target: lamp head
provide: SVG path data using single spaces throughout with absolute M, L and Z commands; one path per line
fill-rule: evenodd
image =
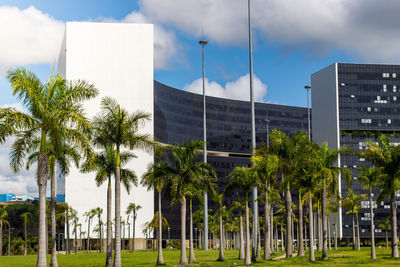
M 308 90 L 311 89 L 311 86 L 308 85 L 307 84 L 304 88 Z
M 203 46 L 207 44 L 209 42 L 206 40 L 201 40 L 200 39 L 199 44 Z

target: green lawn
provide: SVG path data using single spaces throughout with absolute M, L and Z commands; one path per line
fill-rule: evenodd
M 309 263 L 306 257 L 297 257 L 287 260 L 285 259 L 265 262 L 261 260 L 253 266 L 263 266 L 267 265 L 282 266 L 302 266 L 306 265 L 321 266 L 319 265 L 334 266 L 380 266 L 384 267 L 391 266 L 400 266 L 400 260 L 395 260 L 390 258 L 390 250 L 382 249 L 377 249 L 377 260 L 374 261 L 370 260 L 370 248 L 363 248 L 358 252 L 354 252 L 349 248 L 342 248 L 338 251 L 329 251 L 329 260 L 325 261 L 320 260 L 320 254 L 316 252 L 317 261 L 314 263 Z M 237 251 L 225 251 L 226 262 L 217 262 L 218 251 L 213 250 L 208 252 L 202 251 L 196 251 L 196 256 L 197 262 L 192 266 L 243 266 L 243 261 L 237 259 Z M 70 266 L 104 266 L 105 259 L 105 255 L 93 253 L 89 254 L 80 253 L 77 255 L 73 254 L 69 255 L 58 255 L 59 267 Z M 157 253 L 152 251 L 148 252 L 139 251 L 134 253 L 122 253 L 122 260 L 123 266 L 154 266 L 156 261 Z M 35 266 L 36 260 L 36 255 L 30 255 L 28 256 L 6 256 L 0 257 L 0 266 Z M 164 258 L 167 266 L 173 266 L 178 264 L 180 255 L 179 251 L 164 251 Z M 276 254 L 272 257 L 275 257 L 283 254 Z

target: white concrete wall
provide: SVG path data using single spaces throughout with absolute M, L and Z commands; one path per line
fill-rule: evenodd
M 336 149 L 340 147 L 339 111 L 338 86 L 337 63 L 331 65 L 311 75 L 312 105 L 312 133 L 313 141 L 319 144 L 327 142 L 329 147 Z M 338 222 L 339 220 L 338 228 L 339 232 L 337 236 L 342 237 L 342 213 L 340 208 L 338 212 Z M 338 187 L 339 194 L 341 194 L 341 179 L 339 174 Z M 337 164 L 340 167 L 340 157 Z M 333 214 L 331 217 L 331 223 L 333 223 Z M 331 225 L 331 229 L 333 229 L 333 225 Z
M 95 85 L 100 91 L 99 97 L 83 104 L 90 119 L 100 111 L 100 101 L 102 97 L 109 96 L 117 100 L 119 104 L 130 112 L 139 110 L 153 114 L 153 24 L 94 23 L 86 22 L 67 22 L 63 44 L 61 48 L 58 69 L 60 74 L 69 80 L 83 79 Z M 103 221 L 106 222 L 106 183 L 100 187 L 96 186 L 94 179 L 96 173 L 86 174 L 80 173 L 78 169 L 73 168 L 65 180 L 65 192 L 66 202 L 77 210 L 82 224 L 82 231 L 87 231 L 87 225 L 82 213 L 96 207 L 103 207 Z M 130 195 L 121 185 L 121 216 L 126 220 L 126 208 L 131 201 L 144 207 L 138 212 L 138 218 L 136 224 L 136 237 L 142 237 L 142 225 L 153 217 L 154 211 L 154 194 L 152 190 L 148 192 L 145 188 L 132 186 Z M 141 177 L 147 167 L 153 160 L 153 156 L 140 151 L 134 151 L 138 158 L 131 161 L 126 167 L 134 170 L 137 176 Z M 153 135 L 153 121 L 144 128 L 143 132 Z M 114 184 L 113 187 L 113 213 L 112 218 L 114 218 Z M 98 219 L 94 218 L 91 229 L 96 223 Z M 97 237 L 96 233 L 91 233 L 92 237 Z

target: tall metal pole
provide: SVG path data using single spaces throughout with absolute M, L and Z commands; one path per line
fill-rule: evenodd
M 199 43 L 202 47 L 202 64 L 203 86 L 203 139 L 204 143 L 203 152 L 203 159 L 206 164 L 207 160 L 207 146 L 206 141 L 207 143 L 206 128 L 206 105 L 205 84 L 205 65 L 204 48 L 207 43 L 208 43 L 207 40 L 200 40 Z M 204 208 L 203 212 L 204 238 L 204 243 L 203 241 L 204 246 L 204 250 L 208 251 L 208 195 L 206 191 L 203 194 L 204 203 L 203 208 Z
M 249 49 L 249 60 L 250 70 L 249 74 L 250 82 L 250 92 L 251 114 L 251 134 L 252 146 L 251 145 L 252 152 L 253 156 L 255 151 L 256 146 L 255 123 L 255 113 L 254 102 L 253 79 L 253 67 L 252 44 L 252 40 L 251 17 L 251 9 L 250 0 L 248 0 L 248 15 Z M 253 189 L 253 230 L 253 238 L 252 257 L 252 261 L 256 261 L 256 253 L 258 242 L 257 243 L 258 225 L 258 207 L 257 198 L 258 194 L 256 185 Z
M 307 91 L 307 104 L 308 120 L 308 138 L 310 142 L 311 140 L 311 130 L 310 125 L 311 127 L 310 122 L 310 113 L 309 96 L 309 92 L 311 88 L 311 86 L 306 85 L 305 88 Z

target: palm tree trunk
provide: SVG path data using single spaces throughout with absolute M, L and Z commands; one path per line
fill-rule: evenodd
M 189 199 L 189 214 L 190 218 L 189 227 L 189 236 L 190 240 L 189 241 L 189 263 L 192 263 L 196 261 L 195 257 L 193 243 L 193 224 L 192 207 L 192 199 Z M 222 236 L 221 237 L 222 239 Z
M 270 247 L 270 253 L 274 252 L 274 237 L 273 232 L 274 228 L 273 221 L 273 206 L 271 206 L 269 207 L 270 219 L 269 231 Z
M 131 251 L 133 252 L 135 249 L 135 221 L 136 213 L 134 210 L 133 214 L 132 223 L 132 246 Z
M 393 258 L 397 258 L 399 257 L 398 248 L 397 229 L 397 213 L 396 194 L 397 193 L 393 192 L 391 194 L 391 219 L 391 233 L 392 239 L 391 237 L 392 249 L 392 256 Z
M 101 219 L 101 215 L 99 212 L 98 217 L 99 230 L 100 244 L 100 253 L 103 253 L 103 238 L 102 231 L 103 229 Z
M 356 248 L 356 244 L 355 229 L 355 214 L 353 214 L 352 219 L 352 226 L 353 242 L 353 250 L 357 249 Z
M 279 240 L 278 235 L 278 225 L 276 225 L 275 228 L 275 241 L 274 239 L 275 243 L 275 250 L 277 251 L 279 250 L 278 243 L 278 238 Z
M 223 229 L 222 212 L 222 201 L 220 204 L 219 221 L 219 231 L 220 237 L 219 254 L 218 261 L 222 261 L 226 260 L 224 258 L 223 239 Z
M 66 248 L 67 254 L 70 254 L 70 238 L 69 221 L 69 212 L 67 209 L 65 217 L 66 215 L 65 221 L 66 219 L 66 225 L 67 237 Z
M 304 239 L 305 251 L 309 250 L 308 249 L 307 238 L 308 238 L 307 233 L 307 225 L 308 224 L 304 223 Z
M 181 214 L 181 254 L 180 261 L 179 265 L 184 266 L 185 266 L 189 263 L 188 262 L 186 254 L 186 198 L 182 196 L 180 212 Z
M 268 185 L 266 184 L 265 196 L 265 200 L 264 211 L 265 209 L 264 218 L 265 223 L 264 230 L 264 260 L 268 260 L 270 259 L 271 249 L 270 245 L 271 243 L 270 235 L 269 216 L 269 212 L 268 193 Z
M 239 259 L 243 259 L 245 258 L 244 247 L 244 241 L 243 224 L 242 212 L 240 209 L 239 226 L 239 232 L 240 230 L 239 239 Z
M 158 191 L 158 200 L 159 218 L 158 241 L 158 255 L 157 264 L 164 264 L 164 262 L 162 250 L 162 222 L 161 203 L 161 195 L 162 197 L 161 191 L 162 190 Z
M 27 218 L 25 218 L 24 223 L 24 256 L 28 255 L 27 254 Z M 0 244 L 0 248 L 2 248 L 2 244 Z M 0 222 L 0 224 L 0 229 L 2 226 Z M 2 238 L 1 234 L 0 237 L 1 238 Z
M 117 148 L 117 165 L 115 173 L 115 244 L 114 263 L 114 267 L 121 267 L 121 225 L 120 198 L 120 177 L 119 148 Z
M 372 192 L 372 188 L 370 188 L 369 196 L 370 212 L 370 218 L 371 236 L 371 259 L 376 259 L 375 244 L 375 238 L 374 234 L 375 230 L 374 223 L 374 213 L 373 209 Z
M 310 243 L 309 248 L 310 246 L 309 260 L 313 262 L 315 261 L 314 248 L 314 237 L 313 218 L 312 201 L 311 192 L 309 192 L 308 197 L 308 202 L 309 208 L 308 206 L 309 218 L 309 233 L 310 239 L 309 237 Z
M 337 218 L 336 213 L 334 218 L 335 226 L 334 232 L 335 230 L 334 239 L 334 248 L 336 252 L 338 249 L 337 234 Z
M 247 192 L 246 194 L 245 213 L 245 217 L 246 223 L 245 221 L 246 233 L 246 243 L 245 254 L 245 258 L 244 262 L 246 265 L 250 265 L 251 264 L 250 247 L 250 239 L 249 220 L 249 216 L 248 199 Z
M 330 217 L 328 214 L 327 219 L 327 223 L 328 229 L 327 227 L 328 243 L 328 249 L 331 250 L 331 226 L 330 221 Z
M 77 254 L 78 250 L 77 252 L 77 222 L 75 218 L 74 223 L 74 230 L 75 234 L 74 247 L 75 254 Z
M 320 207 L 318 204 L 317 218 L 318 236 L 318 251 L 322 251 L 323 247 L 323 242 L 322 225 L 322 216 Z M 319 205 L 319 200 L 318 203 Z
M 298 235 L 298 255 L 300 256 L 304 256 L 304 249 L 303 230 L 303 214 L 302 199 L 301 192 L 299 192 L 299 202 L 298 207 L 299 217 L 298 224 L 299 228 Z
M 283 229 L 283 225 L 282 224 L 280 225 L 281 231 L 281 250 L 283 253 L 284 249 L 284 236 Z
M 258 222 L 257 235 L 257 245 L 256 258 L 260 258 L 261 248 L 261 232 L 260 225 Z
M 292 240 L 292 205 L 291 207 L 292 203 L 290 188 L 288 186 L 287 189 L 285 193 L 286 211 L 286 258 L 291 258 L 292 256 L 293 243 Z
M 112 198 L 111 177 L 109 175 L 108 179 L 107 196 L 107 238 L 106 243 L 107 241 L 106 254 L 106 267 L 112 267 L 113 263 L 112 258 L 112 230 L 111 221 L 112 223 L 111 217 L 112 209 L 111 211 L 112 199 Z
M 51 257 L 50 266 L 53 267 L 58 267 L 57 257 L 56 242 L 56 210 L 55 189 L 55 175 L 54 166 L 53 165 L 53 169 L 51 177 L 51 234 L 52 242 L 51 253 Z
M 386 235 L 385 234 L 386 240 L 386 249 L 388 249 L 388 231 L 385 231 Z
M 327 250 L 327 243 L 328 239 L 327 232 L 327 198 L 326 193 L 327 195 L 326 188 L 326 182 L 324 178 L 323 182 L 322 195 L 322 241 L 323 239 L 322 246 L 322 259 L 324 260 L 328 259 Z
M 36 267 L 47 267 L 47 263 L 46 254 L 47 254 L 46 247 L 47 249 L 46 238 L 47 234 L 46 227 L 46 189 L 48 169 L 48 161 L 47 154 L 43 152 L 40 152 L 38 162 L 38 175 L 37 180 L 39 195 L 39 220 L 38 243 L 38 252 Z M 43 138 L 43 132 L 42 135 Z
M 356 217 L 357 229 L 357 249 L 359 252 L 360 248 L 360 237 L 359 224 L 358 213 L 356 213 Z
M 3 221 L 4 220 L 0 219 L 0 256 L 3 256 L 2 247 L 3 249 L 3 241 L 2 243 L 3 237 Z

